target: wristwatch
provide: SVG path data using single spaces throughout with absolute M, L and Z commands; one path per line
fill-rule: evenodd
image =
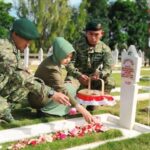
M 55 90 L 54 92 L 54 89 L 51 89 L 48 93 L 48 98 L 51 98 L 54 94 Z

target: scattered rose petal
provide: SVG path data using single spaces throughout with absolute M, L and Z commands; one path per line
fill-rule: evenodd
M 27 139 L 21 140 L 14 144 L 8 147 L 7 149 L 12 150 L 19 150 L 28 146 L 28 145 L 33 146 L 44 143 L 48 142 L 52 142 L 56 140 L 63 140 L 67 138 L 68 137 L 82 137 L 86 134 L 88 134 L 96 132 L 103 132 L 107 130 L 107 128 L 103 126 L 103 125 L 99 123 L 94 123 L 96 124 L 89 124 L 81 126 L 75 126 L 75 128 L 70 130 L 59 131 L 55 133 L 51 134 L 44 135 L 40 135 L 39 137 L 31 139 Z M 0 148 L 1 150 L 1 146 Z

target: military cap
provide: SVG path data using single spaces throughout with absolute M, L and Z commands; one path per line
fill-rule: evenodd
M 16 20 L 13 25 L 12 30 L 13 31 L 14 31 L 21 37 L 29 40 L 33 40 L 38 38 L 39 36 L 39 34 L 34 23 L 29 20 L 25 18 L 21 18 L 21 19 Z
M 101 23 L 100 23 L 97 21 L 90 21 L 92 22 L 88 22 L 86 25 L 85 31 L 97 31 L 102 29 L 102 27 Z

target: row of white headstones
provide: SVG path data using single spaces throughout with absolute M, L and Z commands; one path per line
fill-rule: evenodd
M 119 50 L 117 48 L 113 51 L 112 52 L 113 62 L 113 66 L 117 66 L 119 63 Z M 29 63 L 30 57 L 29 48 L 27 47 L 24 52 L 24 67 L 27 68 L 29 67 Z M 40 64 L 43 60 L 45 53 L 44 55 L 43 50 L 41 47 L 37 55 L 38 56 L 37 63 L 38 64 Z M 145 53 L 140 50 L 138 52 L 139 58 L 140 56 L 142 60 L 142 64 L 144 64 L 145 58 Z M 124 53 L 128 52 L 126 51 L 128 50 L 124 49 L 121 54 L 121 58 L 123 57 Z M 51 53 L 51 48 L 49 52 L 48 53 L 48 54 L 45 55 L 49 56 Z
M 125 50 L 122 52 L 121 57 L 121 67 L 122 65 L 121 72 L 121 79 L 122 77 L 121 84 L 121 91 L 120 95 L 121 99 L 120 104 L 120 126 L 124 127 L 128 129 L 132 129 L 134 125 L 135 121 L 136 109 L 137 102 L 138 88 L 137 81 L 138 83 L 140 76 L 140 72 L 142 63 L 142 52 L 141 54 L 140 50 L 138 54 L 137 51 L 134 45 L 131 45 L 127 51 Z M 24 61 L 27 68 L 29 61 L 29 49 L 27 48 L 26 47 L 25 52 Z M 40 49 L 38 57 L 40 62 L 43 60 L 43 51 L 44 50 Z M 115 57 L 117 61 L 118 59 L 118 50 L 116 49 L 113 53 L 114 59 Z M 141 55 L 139 55 L 140 53 Z
M 119 51 L 116 47 L 115 50 L 112 51 L 113 62 L 114 66 L 118 65 L 119 59 Z M 139 58 L 140 56 L 142 60 L 142 66 L 144 64 L 145 60 L 145 53 L 143 51 L 139 50 L 138 51 Z M 123 50 L 121 53 L 121 59 L 123 57 L 124 53 L 128 52 L 126 51 L 128 50 L 124 49 Z

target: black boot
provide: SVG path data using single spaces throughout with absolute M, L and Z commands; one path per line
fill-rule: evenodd
M 97 109 L 97 106 L 89 105 L 85 108 L 89 111 L 93 111 Z
M 47 116 L 44 114 L 46 113 L 44 113 L 39 109 L 36 110 L 36 116 L 39 118 Z

